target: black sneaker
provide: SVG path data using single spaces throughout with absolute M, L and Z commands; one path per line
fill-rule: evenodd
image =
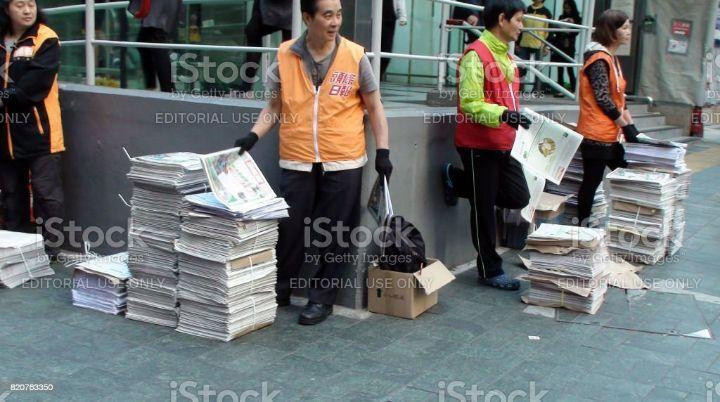
M 444 196 L 445 202 L 447 206 L 456 206 L 458 203 L 458 198 L 455 194 L 454 187 L 450 173 L 453 168 L 453 164 L 448 162 L 442 165 L 442 180 L 444 192 Z

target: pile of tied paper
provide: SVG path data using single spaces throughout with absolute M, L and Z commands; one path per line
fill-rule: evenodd
M 688 167 L 685 160 L 687 144 L 669 141 L 655 140 L 640 134 L 639 139 L 642 143 L 624 143 L 629 168 L 637 170 L 666 173 L 672 176 L 676 181 L 676 186 L 673 217 L 667 248 L 667 255 L 674 255 L 682 247 L 685 227 L 685 211 L 684 200 L 688 198 L 692 171 Z
M 116 315 L 124 314 L 126 310 L 127 298 L 127 282 L 130 277 L 130 272 L 128 268 L 128 253 L 123 253 L 102 257 L 98 257 L 76 264 L 73 276 L 72 302 L 74 306 L 99 311 L 105 313 Z
M 607 176 L 610 186 L 611 211 L 607 224 L 610 239 L 609 243 L 610 251 L 630 261 L 648 264 L 655 264 L 666 255 L 670 239 L 672 224 L 675 217 L 674 207 L 677 183 L 673 177 L 666 173 L 655 173 L 650 171 L 618 168 Z
M 560 307 L 584 313 L 595 314 L 603 303 L 608 284 L 609 273 L 607 267 L 610 259 L 606 244 L 606 234 L 604 230 L 591 228 L 550 224 L 543 224 L 528 237 L 526 249 L 530 252 L 530 261 L 527 278 L 530 282 L 530 290 L 521 298 L 525 303 L 547 307 Z
M 43 239 L 40 234 L 32 234 L 8 231 L 0 231 L 0 287 L 14 288 L 32 279 L 47 276 L 54 275 L 54 271 L 50 268 L 49 259 L 45 251 Z
M 213 192 L 187 196 L 180 237 L 176 242 L 176 249 L 179 254 L 179 282 L 178 286 L 179 318 L 178 331 L 197 336 L 228 341 L 273 323 L 277 309 L 275 288 L 277 280 L 277 264 L 275 249 L 278 239 L 278 220 L 288 216 L 285 200 L 277 197 L 249 154 L 238 155 L 236 149 L 204 156 L 202 161 Z
M 127 318 L 172 327 L 177 327 L 177 290 L 178 258 L 174 248 L 174 241 L 180 237 L 181 213 L 186 206 L 184 196 L 208 190 L 207 179 L 200 160 L 200 155 L 192 153 L 169 153 L 132 158 L 130 172 L 126 175 L 133 182 L 133 195 L 131 201 L 131 226 L 129 232 L 129 267 L 133 278 L 128 282 Z

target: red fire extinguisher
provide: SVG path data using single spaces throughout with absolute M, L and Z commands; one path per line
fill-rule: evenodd
M 704 136 L 704 132 L 702 114 L 702 108 L 699 106 L 695 106 L 692 111 L 691 117 L 690 134 L 692 136 L 701 138 Z

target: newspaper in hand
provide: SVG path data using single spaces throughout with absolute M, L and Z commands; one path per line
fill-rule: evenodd
M 521 215 L 527 222 L 532 222 L 539 202 L 545 188 L 546 180 L 543 178 L 536 175 L 525 168 L 523 168 L 526 181 L 527 182 L 530 195 L 530 200 L 527 206 L 521 210 Z
M 218 200 L 234 212 L 245 213 L 265 206 L 274 203 L 277 197 L 273 190 L 249 153 L 245 151 L 242 155 L 238 155 L 238 148 L 234 148 L 202 156 L 201 161 L 208 178 L 212 191 Z
M 526 108 L 522 108 L 522 113 L 530 117 L 533 123 L 529 129 L 519 128 L 516 137 L 511 156 L 521 163 L 525 169 L 539 177 L 544 178 L 556 184 L 560 183 L 574 155 L 583 139 L 581 135 L 564 126 Z

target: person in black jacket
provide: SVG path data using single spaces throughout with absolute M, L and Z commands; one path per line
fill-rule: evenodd
M 0 13 L 0 30 L 3 40 L 0 50 L 0 56 L 4 63 L 3 72 L 0 76 L 0 100 L 2 104 L 2 128 L 4 132 L 0 137 L 0 189 L 5 210 L 6 229 L 13 231 L 30 231 L 30 207 L 28 181 L 31 186 L 37 223 L 43 223 L 43 233 L 46 243 L 46 249 L 52 257 L 59 249 L 61 240 L 51 235 L 47 230 L 51 218 L 63 218 L 63 195 L 60 171 L 60 153 L 65 150 L 58 97 L 57 76 L 60 64 L 60 48 L 58 35 L 44 24 L 44 20 L 36 5 L 34 0 L 4 0 Z
M 579 32 L 557 32 L 550 35 L 549 42 L 571 57 L 575 57 L 576 49 L 576 39 Z M 581 23 L 582 19 L 579 13 L 575 0 L 565 0 L 563 4 L 563 12 L 558 19 L 561 21 L 577 24 Z M 575 92 L 576 86 L 576 77 L 573 67 L 558 67 L 558 78 L 557 82 L 561 85 L 564 85 L 564 72 L 567 70 L 571 92 Z M 551 57 L 551 62 L 567 62 L 568 60 L 561 56 L 556 52 L 552 52 Z
M 247 40 L 247 46 L 261 47 L 263 37 L 281 30 L 282 40 L 286 41 L 291 39 L 293 0 L 254 0 L 253 2 L 251 18 L 245 29 L 245 33 Z M 258 52 L 248 52 L 246 60 L 246 75 L 240 85 L 239 91 L 244 95 L 253 88 L 262 54 Z M 252 97 L 250 94 L 245 96 Z
M 483 18 L 482 12 L 462 7 L 454 7 L 453 11 L 452 18 L 458 20 L 462 20 L 471 25 L 476 26 L 482 22 Z M 466 34 L 466 43 L 472 43 L 480 37 L 471 31 L 465 30 Z M 478 6 L 484 6 L 485 2 L 484 0 L 459 0 L 460 2 Z

